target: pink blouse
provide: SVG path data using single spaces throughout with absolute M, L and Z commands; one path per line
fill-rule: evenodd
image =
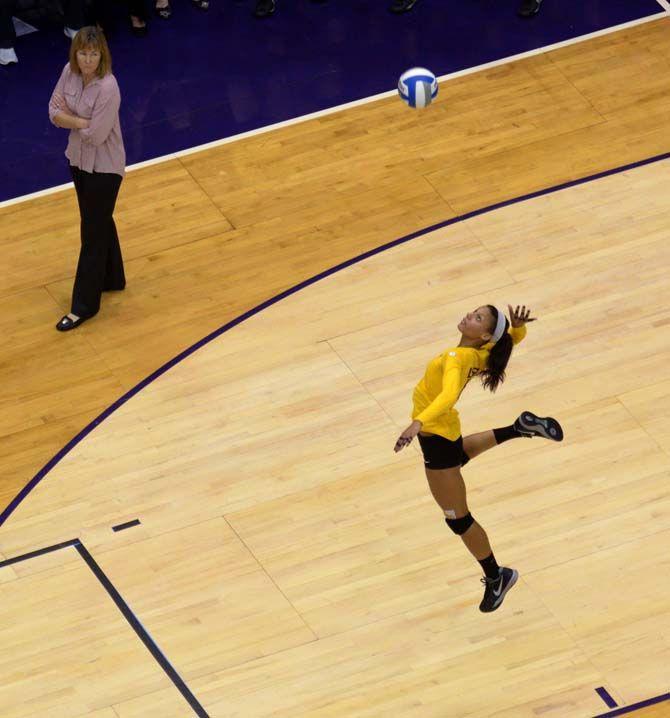
M 112 173 L 125 176 L 125 153 L 119 119 L 120 93 L 116 78 L 110 73 L 101 78 L 96 78 L 84 87 L 81 75 L 72 72 L 68 63 L 64 68 L 49 102 L 49 118 L 53 124 L 58 110 L 54 105 L 54 96 L 59 94 L 65 98 L 66 106 L 72 114 L 90 120 L 88 129 L 71 129 L 65 154 L 71 165 L 87 172 Z

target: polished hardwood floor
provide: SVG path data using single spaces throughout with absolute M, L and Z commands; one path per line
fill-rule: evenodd
M 0 430 L 4 461 L 0 503 L 6 505 L 33 474 L 80 429 L 121 394 L 187 346 L 267 298 L 357 254 L 455 215 L 668 151 L 666 116 L 670 86 L 668 20 L 662 20 L 449 82 L 429 114 L 411 114 L 394 99 L 364 106 L 128 174 L 117 212 L 130 283 L 124 295 L 108 295 L 97 319 L 70 336 L 57 335 L 51 326 L 68 307 L 78 243 L 78 219 L 74 194 L 69 191 L 0 210 L 0 227 L 5 244 L 0 292 L 2 330 L 7 339 L 0 374 L 4 386 Z
M 627 705 L 661 693 L 670 650 L 662 576 L 667 575 L 669 451 L 667 341 L 667 163 L 659 163 L 468 220 L 379 255 L 278 304 L 192 356 L 116 412 L 61 462 L 0 530 L 0 552 L 7 557 L 80 534 L 206 704 L 212 716 L 329 715 L 583 716 L 604 710 L 592 688 L 601 684 Z M 76 205 L 70 191 L 0 210 L 0 230 L 7 239 L 0 290 L 4 335 L 1 433 L 3 506 L 58 449 L 108 405 L 163 363 L 226 322 L 291 286 L 369 249 L 465 212 L 665 152 L 670 90 L 668 20 L 663 20 L 446 83 L 430 112 L 412 114 L 396 100 L 381 101 L 128 174 L 117 212 L 126 260 L 128 289 L 106 297 L 100 315 L 77 331 L 61 336 L 52 326 L 67 308 L 78 239 Z M 523 582 L 496 624 L 482 624 L 472 562 L 444 533 L 410 451 L 396 459 L 381 450 L 407 416 L 407 397 L 417 372 L 467 303 L 510 294 L 535 305 L 542 317 L 519 352 L 514 387 L 494 401 L 479 391 L 468 395 L 467 418 L 475 431 L 506 420 L 529 400 L 564 417 L 573 439 L 562 446 L 506 446 L 504 467 L 491 455 L 480 458 L 470 498 L 508 555 L 524 546 Z M 63 620 L 30 629 L 51 635 L 38 661 L 19 627 L 10 638 L 20 655 L 31 657 L 32 683 L 18 666 L 0 700 L 3 715 L 184 716 L 182 700 L 124 629 L 71 551 L 0 570 L 6 625 L 22 626 L 59 595 Z M 74 669 L 46 696 L 40 683 L 53 644 Z M 113 684 L 96 692 L 81 656 L 96 650 Z M 109 525 L 130 518 L 128 510 L 143 515 L 142 528 L 110 538 Z M 35 700 L 17 710 L 15 689 L 28 680 Z M 61 640 L 84 622 L 89 629 L 81 646 Z M 662 715 L 663 704 L 635 715 Z M 108 618 L 87 624 L 91 611 Z M 135 665 L 136 682 L 122 672 Z M 261 411 L 271 397 L 274 415 Z

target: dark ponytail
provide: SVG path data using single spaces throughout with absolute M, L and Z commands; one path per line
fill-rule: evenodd
M 502 337 L 493 346 L 490 353 L 486 369 L 480 373 L 483 387 L 490 390 L 491 392 L 495 392 L 497 388 L 505 379 L 505 372 L 513 347 L 513 341 L 511 336 L 508 332 L 509 322 L 506 317 L 505 322 L 505 328 Z M 493 328 L 495 329 L 498 318 L 498 310 L 493 305 L 487 305 L 493 316 Z

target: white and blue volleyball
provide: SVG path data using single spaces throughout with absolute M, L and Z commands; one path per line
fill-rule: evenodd
M 415 67 L 408 70 L 401 75 L 398 84 L 398 91 L 401 98 L 412 108 L 423 108 L 430 104 L 436 96 L 438 92 L 438 84 L 435 75 L 428 69 L 419 67 Z

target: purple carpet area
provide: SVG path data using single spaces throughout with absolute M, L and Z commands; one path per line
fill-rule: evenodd
M 663 12 L 657 0 L 588 0 L 578 3 L 544 0 L 538 16 L 524 20 L 516 15 L 518 0 L 469 0 L 465 3 L 419 0 L 410 14 L 394 15 L 388 11 L 388 0 L 331 0 L 322 4 L 304 0 L 277 0 L 276 15 L 260 21 L 252 16 L 254 1 L 212 0 L 210 12 L 202 12 L 185 0 L 173 0 L 173 16 L 167 22 L 151 15 L 148 37 L 138 39 L 131 34 L 127 16 L 118 8 L 116 26 L 108 33 L 115 71 L 122 93 L 121 120 L 129 165 L 393 89 L 401 72 L 417 64 L 443 75 Z M 18 64 L 0 68 L 0 201 L 70 181 L 65 159 L 66 131 L 52 127 L 47 118 L 47 102 L 67 56 L 69 44 L 60 27 L 49 25 L 16 40 Z

